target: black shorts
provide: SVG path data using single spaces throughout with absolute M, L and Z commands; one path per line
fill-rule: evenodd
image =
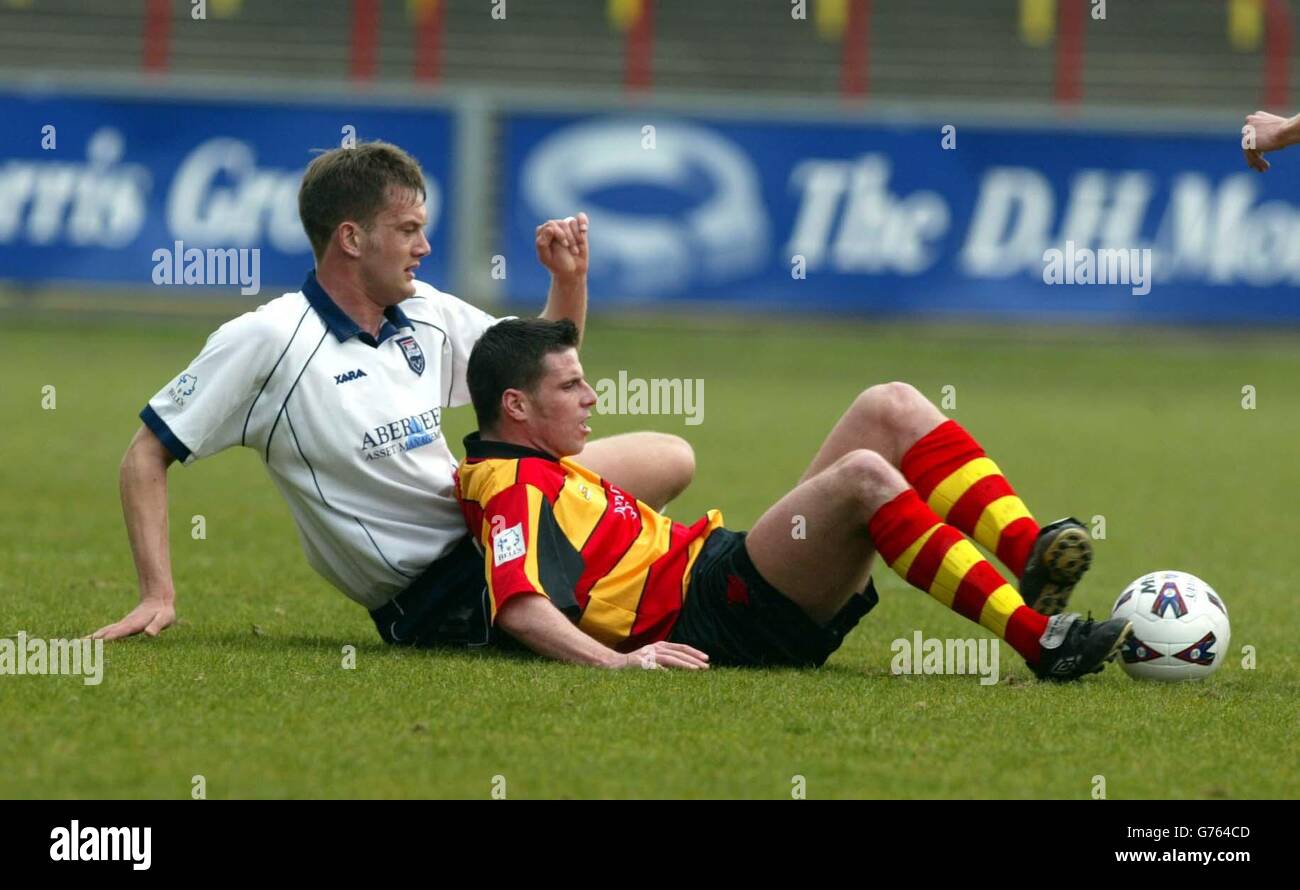
M 440 646 L 475 647 L 488 645 L 497 641 L 497 635 L 491 624 L 490 602 L 484 574 L 484 558 L 468 534 L 441 558 L 430 565 L 410 586 L 384 605 L 370 612 L 382 639 L 388 643 L 423 647 Z
M 668 640 L 693 646 L 709 655 L 710 664 L 722 666 L 821 666 L 841 644 L 844 638 L 879 600 L 873 584 L 870 579 L 864 592 L 855 594 L 827 626 L 819 626 L 801 608 L 765 580 L 756 569 L 745 548 L 745 533 L 723 529 L 711 533 L 692 569 L 688 595 Z

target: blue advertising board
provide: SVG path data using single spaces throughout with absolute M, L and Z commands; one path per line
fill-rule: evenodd
M 297 196 L 302 173 L 318 149 L 335 148 L 349 140 L 383 139 L 404 147 L 422 163 L 426 177 L 431 253 L 420 276 L 443 282 L 448 278 L 452 115 L 440 109 L 343 104 L 86 97 L 0 91 L 0 278 L 20 281 L 67 280 L 149 286 L 183 283 L 191 251 L 256 251 L 260 281 L 272 297 L 282 288 L 297 289 L 312 264 L 312 254 L 298 217 Z
M 1237 132 L 1213 135 L 967 126 L 784 122 L 675 117 L 648 110 L 633 116 L 517 113 L 504 120 L 503 246 L 511 258 L 531 253 L 537 220 L 585 209 L 592 219 L 592 302 L 705 300 L 747 307 L 876 313 L 988 315 L 1033 319 L 1219 323 L 1300 322 L 1300 157 L 1279 156 L 1267 176 L 1246 169 Z M 529 300 L 546 290 L 545 272 L 532 263 L 514 263 L 506 285 L 510 299 Z

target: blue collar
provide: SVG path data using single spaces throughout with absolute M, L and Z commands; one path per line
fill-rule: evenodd
M 315 271 L 311 270 L 302 288 L 303 294 L 330 331 L 341 343 L 355 336 L 368 345 L 377 346 L 389 337 L 397 334 L 400 328 L 413 328 L 413 324 L 397 305 L 386 307 L 384 313 L 386 320 L 377 338 L 360 329 L 354 320 L 337 305 L 318 282 Z

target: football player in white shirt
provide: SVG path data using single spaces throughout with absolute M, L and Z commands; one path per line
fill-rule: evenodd
M 125 618 L 96 630 L 93 637 L 111 640 L 143 632 L 153 637 L 176 621 L 167 529 L 167 470 L 173 462 L 189 463 L 236 445 L 255 448 L 292 512 L 306 556 L 322 577 L 370 611 L 382 638 L 392 643 L 475 645 L 490 641 L 481 564 L 455 501 L 452 476 L 456 463 L 441 432 L 441 410 L 470 403 L 464 373 L 473 344 L 497 319 L 414 278 L 422 258 L 429 254 L 423 175 L 417 162 L 397 146 L 378 142 L 322 153 L 307 167 L 299 194 L 299 213 L 317 261 L 300 292 L 286 294 L 219 327 L 190 365 L 150 400 L 120 467 L 120 489 L 129 540 L 139 580 L 140 602 Z M 686 488 L 694 473 L 694 455 L 685 440 L 665 434 L 633 433 L 591 442 L 584 455 L 587 466 L 658 509 Z M 549 220 L 537 228 L 537 257 L 552 275 L 543 319 L 569 318 L 582 330 L 587 304 L 588 224 L 585 213 L 563 220 Z

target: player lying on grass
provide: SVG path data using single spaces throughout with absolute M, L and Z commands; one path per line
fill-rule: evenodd
M 161 632 L 175 621 L 175 595 L 168 549 L 167 471 L 175 461 L 186 465 L 237 445 L 255 449 L 291 509 L 307 559 L 322 576 L 369 611 L 386 642 L 470 644 L 485 642 L 489 632 L 481 601 L 481 561 L 463 526 L 453 492 L 454 459 L 441 433 L 441 410 L 469 403 L 464 372 L 473 343 L 497 319 L 415 278 L 429 252 L 424 177 L 417 161 L 396 146 L 378 142 L 323 152 L 308 166 L 299 193 L 299 213 L 316 260 L 300 292 L 286 294 L 219 327 L 189 366 L 150 400 L 119 470 L 122 505 L 139 580 L 140 602 L 127 616 L 93 634 L 105 639 Z M 592 464 L 660 507 L 685 488 L 693 475 L 693 453 L 683 439 L 658 433 L 632 433 L 593 443 Z M 537 257 L 553 280 L 542 317 L 570 319 L 580 331 L 586 314 L 588 252 L 586 216 L 544 222 L 536 231 Z
M 1063 520 L 1040 529 L 1000 472 L 971 437 L 912 388 L 899 382 L 872 387 L 861 395 L 833 428 L 798 485 L 762 515 L 749 534 L 727 530 L 717 510 L 688 526 L 670 520 L 571 458 L 583 452 L 596 395 L 584 379 L 573 325 L 534 319 L 501 322 L 482 335 L 469 360 L 468 384 L 481 430 L 465 438 L 467 455 L 457 472 L 457 494 L 469 528 L 483 549 L 494 625 L 543 656 L 598 666 L 821 665 L 877 599 L 869 576 L 875 552 L 902 578 L 1009 643 L 1042 679 L 1071 680 L 1098 670 L 1116 655 L 1132 629 L 1124 619 L 1097 622 L 1061 612 L 1091 558 L 1090 540 L 1077 520 Z M 994 553 L 1020 580 L 1019 594 L 962 534 L 966 532 Z

